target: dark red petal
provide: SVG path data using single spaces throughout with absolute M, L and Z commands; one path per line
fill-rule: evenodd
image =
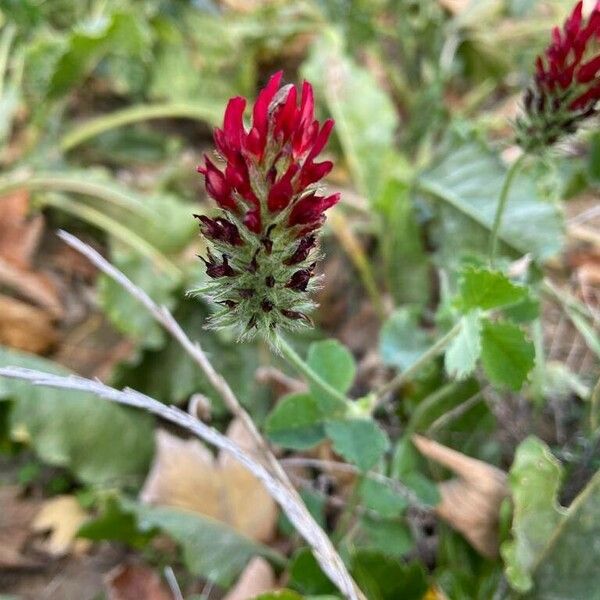
M 324 161 L 319 163 L 309 162 L 305 163 L 301 172 L 299 185 L 302 189 L 318 181 L 327 175 L 333 169 L 333 163 L 330 161 Z
M 298 128 L 307 128 L 314 118 L 314 92 L 311 84 L 304 80 L 302 87 L 302 91 L 298 124 Z
M 599 55 L 582 65 L 579 69 L 577 73 L 577 81 L 580 83 L 588 83 L 594 79 L 597 75 L 600 70 L 600 55 Z
M 276 136 L 282 133 L 284 141 L 288 139 L 292 132 L 294 127 L 297 115 L 297 91 L 295 86 L 292 86 L 289 92 L 285 102 L 278 112 L 275 118 L 275 126 L 274 130 Z
M 316 245 L 316 239 L 317 239 L 315 235 L 310 235 L 301 239 L 295 251 L 289 258 L 284 261 L 284 264 L 290 266 L 305 261 L 313 247 Z
M 597 84 L 589 89 L 588 91 L 582 94 L 572 101 L 569 108 L 573 110 L 582 110 L 588 108 L 600 100 L 600 84 Z
M 308 224 L 318 221 L 323 213 L 329 208 L 339 202 L 340 196 L 339 192 L 326 197 L 320 197 L 315 195 L 311 195 L 301 199 L 293 208 L 288 221 L 290 226 Z
M 249 230 L 255 233 L 260 233 L 261 229 L 261 219 L 259 207 L 255 209 L 248 211 L 244 217 L 243 222 Z
M 268 83 L 259 93 L 253 109 L 253 129 L 252 127 L 254 153 L 260 154 L 264 148 L 264 142 L 268 127 L 269 109 L 270 104 L 278 89 L 282 80 L 283 72 L 279 71 L 271 76 Z
M 327 143 L 334 125 L 334 119 L 327 119 L 323 124 L 316 138 L 313 146 L 308 156 L 307 160 L 314 158 L 321 152 Z
M 243 122 L 243 115 L 246 104 L 246 99 L 242 97 L 235 97 L 229 100 L 225 113 L 223 129 L 226 144 L 233 150 L 239 150 L 245 133 Z
M 236 210 L 236 205 L 231 193 L 231 188 L 225 176 L 210 160 L 207 155 L 205 158 L 205 167 L 199 166 L 197 170 L 205 176 L 205 187 L 208 194 L 223 208 L 227 208 L 232 210 Z
M 268 199 L 268 207 L 271 212 L 277 212 L 282 210 L 288 206 L 294 194 L 292 183 L 293 178 L 299 170 L 299 165 L 295 163 L 292 163 L 286 172 L 270 189 Z

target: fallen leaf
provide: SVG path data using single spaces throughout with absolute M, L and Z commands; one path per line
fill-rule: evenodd
M 268 562 L 263 557 L 254 557 L 248 564 L 240 576 L 236 584 L 222 600 L 251 600 L 261 594 L 274 590 L 276 586 L 275 576 L 273 570 Z
M 29 269 L 32 257 L 38 246 L 44 226 L 44 220 L 41 214 L 29 217 L 29 195 L 27 191 L 21 190 L 13 193 L 0 199 L 0 257 L 21 268 Z
M 0 344 L 13 348 L 36 354 L 42 354 L 48 351 L 57 341 L 57 333 L 50 315 L 45 311 L 7 296 L 0 295 Z
M 507 477 L 503 471 L 482 461 L 467 456 L 457 451 L 415 434 L 412 439 L 418 450 L 426 457 L 446 467 L 459 477 L 438 484 L 441 500 L 436 509 L 437 514 L 461 534 L 483 555 L 490 558 L 497 557 L 499 548 L 498 531 L 498 519 L 501 502 L 508 496 Z
M 56 287 L 50 279 L 45 274 L 19 268 L 0 257 L 0 286 L 6 286 L 17 294 L 39 306 L 46 309 L 56 318 L 61 318 L 65 313 L 57 292 Z
M 445 9 L 449 11 L 450 13 L 454 15 L 458 14 L 464 10 L 469 4 L 470 0 L 438 0 L 439 4 Z
M 221 453 L 216 459 L 207 447 L 197 440 L 184 440 L 160 429 L 157 433 L 157 450 L 153 464 L 141 492 L 141 498 L 145 503 L 171 506 L 190 510 L 222 521 L 253 540 L 264 542 L 269 541 L 275 533 L 278 507 L 260 482 L 252 474 L 226 453 Z M 233 421 L 228 430 L 227 436 L 250 453 L 254 448 L 240 422 Z
M 21 190 L 0 198 L 0 287 L 6 287 L 12 290 L 22 297 L 51 312 L 53 317 L 62 317 L 63 309 L 53 282 L 44 274 L 39 272 L 33 267 L 32 262 L 39 245 L 44 228 L 44 217 L 40 214 L 30 216 L 29 197 L 28 192 Z
M 0 568 L 15 569 L 27 569 L 44 566 L 38 560 L 28 557 L 24 552 L 26 540 L 29 536 L 29 526 L 39 508 L 39 501 L 21 498 L 20 489 L 16 486 L 2 486 L 0 490 Z
M 63 556 L 70 552 L 83 553 L 90 545 L 89 540 L 76 539 L 77 532 L 83 523 L 88 519 L 88 515 L 82 508 L 74 496 L 68 495 L 61 495 L 46 501 L 31 525 L 31 529 L 36 533 L 48 532 L 48 536 L 40 546 L 45 552 L 54 556 Z
M 107 600 L 173 600 L 173 596 L 156 572 L 147 566 L 139 564 L 127 564 L 123 565 L 119 565 L 113 569 L 106 575 L 104 580 L 107 593 Z

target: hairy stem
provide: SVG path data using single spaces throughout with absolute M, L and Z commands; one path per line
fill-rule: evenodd
M 497 251 L 499 232 L 501 225 L 503 216 L 511 187 L 515 177 L 522 164 L 526 154 L 523 154 L 511 164 L 505 176 L 498 201 L 490 235 L 489 254 L 489 261 L 490 267 L 494 267 Z
M 384 402 L 387 395 L 395 391 L 400 388 L 411 379 L 425 366 L 434 360 L 458 334 L 462 328 L 462 324 L 459 320 L 446 334 L 440 338 L 431 346 L 411 365 L 379 389 L 376 394 L 376 401 L 374 405 L 374 409 L 378 407 Z
M 197 120 L 206 123 L 217 123 L 220 117 L 211 107 L 198 104 L 186 103 L 169 103 L 158 105 L 142 105 L 134 106 L 92 119 L 76 127 L 63 136 L 59 143 L 59 147 L 63 152 L 67 152 L 89 139 L 115 128 L 147 120 L 165 118 L 185 118 Z
M 346 396 L 334 388 L 324 380 L 299 356 L 293 348 L 283 337 L 279 337 L 277 341 L 277 346 L 279 350 L 292 367 L 302 374 L 312 383 L 318 387 L 328 395 L 334 399 L 347 405 L 349 401 Z

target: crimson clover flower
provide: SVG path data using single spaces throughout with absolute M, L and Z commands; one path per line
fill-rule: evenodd
M 202 258 L 210 281 L 206 287 L 192 291 L 191 295 L 204 295 L 222 307 L 210 318 L 210 327 L 241 326 L 240 339 L 260 332 L 275 341 L 274 332 L 281 327 L 291 329 L 312 323 L 307 314 L 315 305 L 309 294 L 316 284 L 314 274 L 318 253 L 318 232 L 325 220 L 325 211 L 339 201 L 339 194 L 324 195 L 318 183 L 334 167 L 331 161 L 317 161 L 317 157 L 326 145 L 334 123 L 328 119 L 321 125 L 314 117 L 313 87 L 305 81 L 300 91 L 293 85 L 281 86 L 282 72 L 277 72 L 259 93 L 253 108 L 251 126 L 246 130 L 243 119 L 247 99 L 238 96 L 230 100 L 225 111 L 223 127 L 214 131 L 215 146 L 225 165 L 221 168 L 207 156 L 198 170 L 204 177 L 206 190 L 220 208 L 219 216 L 194 215 L 199 219 L 201 232 L 208 243 L 207 256 Z
M 600 0 L 598 1 L 587 19 L 583 17 L 583 3 L 579 1 L 561 29 L 556 26 L 552 32 L 552 40 L 545 53 L 537 58 L 534 78 L 523 99 L 523 114 L 516 121 L 517 141 L 525 151 L 534 151 L 554 144 L 566 135 L 575 133 L 581 123 L 597 114 L 597 104 L 600 98 Z

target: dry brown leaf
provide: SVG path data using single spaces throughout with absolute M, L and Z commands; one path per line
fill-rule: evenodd
M 145 565 L 137 564 L 127 564 L 123 565 L 119 565 L 113 569 L 106 575 L 104 580 L 107 593 L 107 600 L 173 600 L 172 594 L 155 571 Z
M 257 541 L 266 542 L 273 538 L 277 517 L 277 506 L 260 482 L 248 471 L 225 453 L 221 453 L 216 459 L 205 445 L 196 440 L 184 440 L 160 429 L 157 433 L 157 450 L 152 467 L 141 492 L 141 499 L 147 503 L 173 506 L 193 511 L 219 520 L 231 526 L 239 532 Z M 251 453 L 253 446 L 240 423 L 233 421 L 228 431 L 227 436 Z
M 29 535 L 29 526 L 39 508 L 39 501 L 21 498 L 20 489 L 16 486 L 2 486 L 0 490 L 0 568 L 17 569 L 23 568 L 28 569 L 43 566 L 40 562 L 29 557 L 23 553 L 26 541 Z
M 50 315 L 45 311 L 7 296 L 0 295 L 0 344 L 28 352 L 39 354 L 44 353 L 54 346 L 57 340 L 57 333 Z
M 464 10 L 469 4 L 471 0 L 438 0 L 439 4 L 445 9 L 454 15 L 458 14 Z
M 416 434 L 412 439 L 418 450 L 426 457 L 446 467 L 458 477 L 438 484 L 441 500 L 436 509 L 437 514 L 456 530 L 463 534 L 468 541 L 484 556 L 492 558 L 498 556 L 498 517 L 501 503 L 508 495 L 506 473 L 495 467 Z
M 21 190 L 13 193 L 0 199 L 0 257 L 9 262 L 21 268 L 29 269 L 32 257 L 39 243 L 44 225 L 42 215 L 28 216 L 29 210 L 29 195 L 27 191 Z
M 5 286 L 24 298 L 49 311 L 51 315 L 57 318 L 61 318 L 64 314 L 64 309 L 57 293 L 56 287 L 50 279 L 44 274 L 20 268 L 7 261 L 0 257 L 0 286 Z
M 276 586 L 276 579 L 272 568 L 268 562 L 262 557 L 254 557 L 248 564 L 240 576 L 236 584 L 222 600 L 251 600 L 261 594 L 274 590 Z
M 76 539 L 77 532 L 83 523 L 88 519 L 88 515 L 82 508 L 74 496 L 68 495 L 61 495 L 46 501 L 30 526 L 33 531 L 39 533 L 48 532 L 48 536 L 41 544 L 41 549 L 54 556 L 62 556 L 70 552 L 81 553 L 88 549 L 90 545 L 89 540 Z

